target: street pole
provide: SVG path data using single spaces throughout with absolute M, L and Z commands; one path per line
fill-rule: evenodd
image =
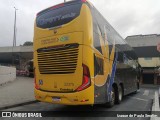
M 66 2 L 66 0 L 63 1 Z
M 14 6 L 15 12 L 14 25 L 14 29 L 13 42 L 13 47 L 16 46 L 16 18 L 17 20 L 16 15 L 16 11 L 19 10 L 15 7 Z
M 15 7 L 14 6 L 15 12 L 14 25 L 14 29 L 13 40 L 12 53 L 12 65 L 14 65 L 14 58 L 13 49 L 16 45 L 16 31 L 17 33 L 16 24 L 16 18 L 17 20 L 16 15 L 16 11 L 19 10 Z

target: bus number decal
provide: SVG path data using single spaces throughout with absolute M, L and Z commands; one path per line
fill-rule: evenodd
M 64 83 L 64 86 L 74 86 L 74 83 Z

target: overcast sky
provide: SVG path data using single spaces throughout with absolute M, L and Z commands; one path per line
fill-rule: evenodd
M 160 0 L 90 0 L 93 4 L 102 14 L 107 20 L 117 31 L 124 38 L 131 35 L 144 34 L 160 34 Z M 14 15 L 14 6 L 18 8 L 17 15 L 17 45 L 23 44 L 26 41 L 33 41 L 33 30 L 34 22 L 36 14 L 37 13 L 43 9 L 57 4 L 63 2 L 63 0 L 0 0 L 0 46 L 12 46 L 13 42 L 13 37 Z

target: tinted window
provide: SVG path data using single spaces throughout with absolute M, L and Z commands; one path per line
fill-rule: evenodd
M 94 46 L 102 55 L 102 51 L 100 42 L 100 38 L 99 34 L 98 34 L 94 32 Z
M 67 23 L 71 21 L 77 17 L 79 16 L 80 12 L 80 11 L 82 4 L 73 4 L 69 5 L 65 5 L 62 7 L 55 9 L 52 8 L 48 9 L 38 16 L 36 21 L 37 25 L 37 27 L 44 28 L 50 28 L 62 25 Z
M 95 76 L 98 75 L 104 75 L 104 60 L 101 58 L 94 56 L 94 63 L 95 69 L 94 70 Z

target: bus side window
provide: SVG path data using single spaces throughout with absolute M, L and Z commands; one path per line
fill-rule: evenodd
M 100 43 L 100 39 L 98 34 L 94 32 L 94 47 L 102 54 L 101 44 Z
M 98 75 L 104 75 L 104 63 L 103 59 L 95 56 L 94 59 L 95 72 L 95 76 Z
M 102 31 L 99 26 L 98 24 L 97 26 L 97 34 L 98 32 L 99 36 L 102 36 Z

